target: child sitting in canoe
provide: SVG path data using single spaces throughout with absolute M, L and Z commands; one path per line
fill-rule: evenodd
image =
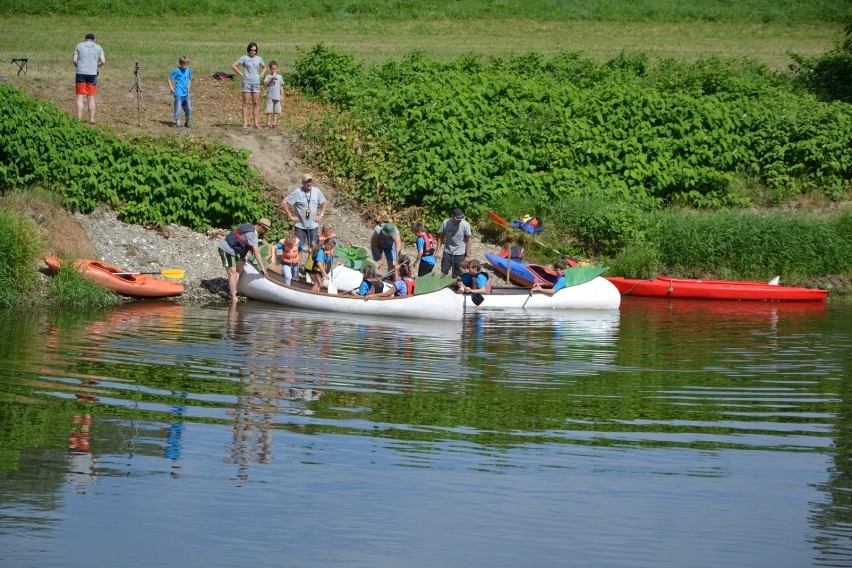
M 411 277 L 411 267 L 407 264 L 401 264 L 399 268 L 400 279 L 394 282 L 394 286 L 383 292 L 375 294 L 371 297 L 381 298 L 402 297 L 414 294 L 415 279 Z
M 473 259 L 468 261 L 463 261 L 460 266 L 462 274 L 459 280 L 459 291 L 464 293 L 485 294 L 490 293 L 492 288 L 490 278 L 488 274 L 482 271 L 481 264 L 478 260 Z
M 540 292 L 551 295 L 566 287 L 566 279 L 564 273 L 567 267 L 566 261 L 558 261 L 554 263 L 553 268 L 557 275 L 557 280 L 553 287 L 549 289 L 547 288 L 543 288 L 540 283 L 536 283 L 531 287 L 531 292 Z
M 349 293 L 366 298 L 375 294 L 381 294 L 384 290 L 384 284 L 382 280 L 376 276 L 375 267 L 371 264 L 366 264 L 362 269 L 362 273 L 364 277 L 363 281 L 357 289 L 354 289 Z

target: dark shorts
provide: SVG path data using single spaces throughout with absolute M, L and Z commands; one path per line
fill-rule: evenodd
M 298 227 L 294 227 L 295 236 L 304 244 L 308 247 L 312 247 L 318 243 L 318 236 L 319 228 L 309 229 L 305 229 Z
M 422 261 L 419 264 L 418 273 L 418 277 L 423 276 L 432 272 L 434 268 L 434 264 L 430 264 Z
M 442 256 L 441 267 L 441 272 L 444 274 L 448 274 L 452 268 L 452 276 L 457 277 L 461 276 L 460 264 L 464 261 L 466 255 L 451 255 L 445 252 Z

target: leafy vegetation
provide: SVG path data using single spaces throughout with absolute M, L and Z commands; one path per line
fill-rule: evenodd
M 65 208 L 88 213 L 101 203 L 116 209 L 120 218 L 126 222 L 162 226 L 173 223 L 201 230 L 217 227 L 229 227 L 248 219 L 253 219 L 270 214 L 272 206 L 263 200 L 261 182 L 256 173 L 246 162 L 246 153 L 220 144 L 142 139 L 131 141 L 120 140 L 113 134 L 83 125 L 50 103 L 32 98 L 6 85 L 0 85 L 0 189 L 39 186 L 61 195 Z
M 49 286 L 50 295 L 47 300 L 47 304 L 55 308 L 68 308 L 72 309 L 89 308 L 99 308 L 119 305 L 123 301 L 117 294 L 85 277 L 81 272 L 71 269 L 62 269 L 50 279 Z M 73 264 L 70 260 L 65 265 Z
M 792 68 L 797 74 L 796 81 L 821 99 L 827 101 L 841 101 L 847 103 L 852 103 L 852 21 L 846 25 L 845 36 L 844 40 L 836 45 L 834 49 L 819 56 L 807 57 L 797 54 L 791 54 L 795 62 Z
M 38 274 L 34 269 L 34 263 L 40 252 L 38 227 L 34 221 L 30 218 L 0 209 L 0 260 L 0 308 L 8 308 L 24 303 L 31 303 L 38 290 L 40 282 Z
M 569 53 L 548 59 L 537 53 L 485 60 L 467 55 L 448 62 L 434 61 L 417 52 L 379 66 L 363 67 L 349 57 L 318 44 L 298 61 L 291 81 L 336 108 L 338 114 L 326 114 L 309 133 L 318 148 L 312 157 L 320 166 L 347 180 L 354 195 L 363 201 L 382 200 L 395 207 L 421 207 L 433 215 L 461 206 L 476 215 L 520 191 L 541 204 L 581 195 L 630 203 L 649 211 L 673 203 L 705 208 L 744 205 L 750 200 L 735 191 L 741 179 L 755 180 L 769 191 L 788 197 L 816 189 L 837 200 L 849 191 L 852 172 L 852 106 L 825 104 L 795 89 L 788 79 L 748 60 L 706 60 L 691 64 L 666 60 L 653 66 L 643 54 L 624 54 L 602 65 Z

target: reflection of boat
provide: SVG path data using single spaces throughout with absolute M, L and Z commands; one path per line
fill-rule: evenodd
M 125 296 L 143 298 L 159 298 L 177 296 L 184 292 L 184 286 L 179 283 L 156 278 L 150 275 L 140 274 L 131 274 L 119 268 L 104 262 L 93 260 L 79 259 L 74 262 L 74 267 L 80 271 L 83 275 L 117 293 Z M 55 273 L 59 271 L 61 262 L 56 256 L 46 257 L 45 261 L 51 271 Z
M 775 285 L 762 282 L 682 279 L 677 278 L 659 277 L 645 280 L 614 277 L 606 278 L 615 285 L 621 294 L 634 296 L 681 299 L 727 300 L 774 301 L 797 301 L 824 302 L 828 294 L 828 290 Z
M 238 290 L 248 298 L 284 305 L 319 311 L 402 318 L 419 318 L 449 320 L 460 320 L 463 316 L 463 306 L 454 292 L 446 288 L 425 294 L 417 294 L 399 298 L 369 299 L 349 294 L 331 294 L 320 292 L 313 292 L 295 286 L 289 287 L 269 277 L 265 277 L 248 263 L 238 283 Z
M 111 334 L 118 330 L 138 328 L 143 326 L 150 327 L 156 326 L 162 330 L 180 330 L 183 321 L 184 307 L 180 304 L 172 301 L 140 300 L 125 303 L 110 312 L 105 320 L 93 322 L 88 328 L 90 334 L 104 335 Z

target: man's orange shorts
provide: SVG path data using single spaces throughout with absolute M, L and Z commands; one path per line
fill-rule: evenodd
M 76 74 L 76 95 L 86 95 L 93 96 L 96 94 L 97 86 L 97 75 L 86 75 Z

